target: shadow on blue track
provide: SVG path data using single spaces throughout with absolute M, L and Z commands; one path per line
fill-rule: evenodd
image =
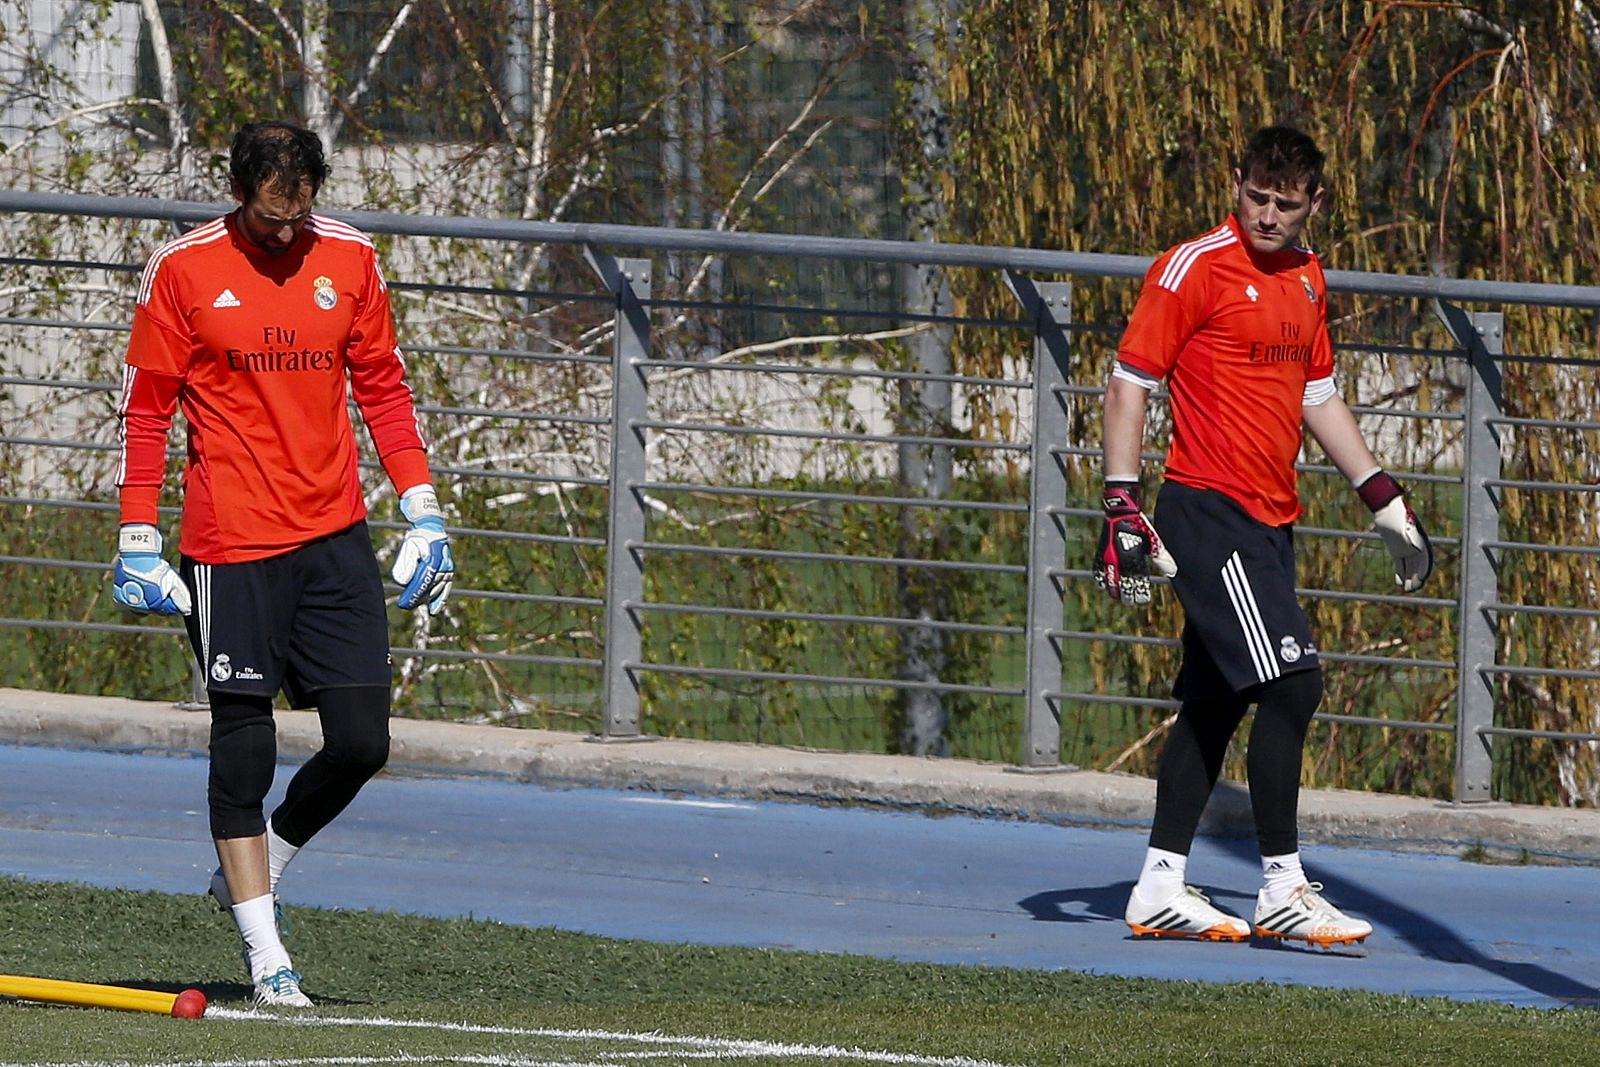
M 1382 922 L 1395 938 L 1411 948 L 1414 954 L 1422 958 L 1474 967 L 1514 983 L 1528 990 L 1573 1007 L 1600 1008 L 1600 988 L 1540 964 L 1500 960 L 1486 955 L 1441 922 L 1388 896 L 1368 890 L 1347 881 L 1341 881 L 1338 899 L 1353 912 Z M 1308 874 L 1316 880 L 1315 865 L 1308 864 Z
M 1037 893 L 1017 903 L 1037 921 L 1079 923 L 1112 921 L 1121 922 L 1128 897 L 1133 885 L 1130 880 L 1101 886 L 1088 886 Z M 1068 909 L 1070 904 L 1083 904 L 1083 909 Z
M 1571 1007 L 1600 1008 L 1600 987 L 1540 963 L 1501 960 L 1488 956 L 1445 923 L 1386 894 L 1365 889 L 1344 877 L 1337 879 L 1338 902 L 1354 914 L 1365 916 L 1383 928 L 1383 935 L 1402 944 L 1417 958 L 1473 967 Z M 1068 923 L 1123 922 L 1123 911 L 1134 882 L 1122 881 L 1046 891 L 1020 899 L 1017 904 L 1036 921 Z M 1202 887 L 1222 908 L 1247 916 L 1254 908 L 1254 894 Z M 1258 853 L 1253 839 L 1211 839 L 1210 844 L 1241 859 L 1255 861 Z M 1251 946 L 1263 951 L 1317 952 L 1254 939 Z M 1323 879 L 1314 863 L 1307 863 L 1307 875 L 1314 881 Z

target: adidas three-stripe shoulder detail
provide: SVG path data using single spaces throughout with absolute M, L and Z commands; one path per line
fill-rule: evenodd
M 1203 254 L 1237 243 L 1237 237 L 1228 225 L 1224 224 L 1207 234 L 1176 247 L 1166 265 L 1157 283 L 1160 287 L 1176 292 L 1192 266 Z
M 199 247 L 213 242 L 226 236 L 225 218 L 218 218 L 195 229 L 159 247 L 150 257 L 141 276 L 136 302 L 141 305 L 148 302 L 155 279 L 163 263 L 172 255 L 190 248 Z
M 332 239 L 349 241 L 361 244 L 369 248 L 374 247 L 370 237 L 355 227 L 324 215 L 312 213 L 308 221 L 308 228 L 318 235 Z

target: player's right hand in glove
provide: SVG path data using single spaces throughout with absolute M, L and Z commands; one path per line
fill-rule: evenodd
M 1138 482 L 1130 480 L 1106 480 L 1103 493 L 1104 522 L 1096 549 L 1093 568 L 1096 583 L 1113 599 L 1129 605 L 1146 605 L 1151 599 L 1149 578 L 1152 568 L 1159 575 L 1169 578 L 1177 574 L 1177 564 L 1165 547 L 1150 520 L 1142 511 L 1142 491 Z
M 117 604 L 138 614 L 189 615 L 192 607 L 191 595 L 178 573 L 161 555 L 163 543 L 160 533 L 152 524 L 130 523 L 120 527 L 118 554 L 113 565 L 113 599 Z
M 1431 544 L 1424 529 L 1406 500 L 1401 485 L 1387 472 L 1379 470 L 1357 486 L 1358 495 L 1374 514 L 1374 525 L 1393 558 L 1396 584 L 1405 592 L 1412 592 L 1421 588 L 1431 573 L 1433 562 Z

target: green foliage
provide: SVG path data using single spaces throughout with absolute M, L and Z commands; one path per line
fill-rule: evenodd
M 947 240 L 1151 255 L 1212 225 L 1228 211 L 1232 158 L 1254 127 L 1287 121 L 1310 131 L 1329 153 L 1329 204 L 1309 234 L 1328 268 L 1588 284 L 1600 283 L 1600 40 L 1592 3 L 1374 4 L 1345 0 L 1023 5 L 998 0 L 935 7 L 961 16 L 939 39 L 936 78 L 951 125 L 950 154 L 934 168 L 943 193 Z M 1329 313 L 1346 394 L 1354 403 L 1452 413 L 1461 407 L 1461 364 L 1429 353 L 1453 347 L 1423 306 L 1401 299 L 1334 295 Z M 1437 734 L 1324 728 L 1306 769 L 1307 782 L 1372 785 L 1447 796 L 1452 750 Z M 1454 659 L 1457 622 L 1448 612 L 1312 599 L 1310 610 L 1323 648 L 1434 661 Z M 1348 665 L 1331 670 L 1324 710 L 1446 724 L 1453 719 L 1455 678 L 1446 671 Z M 1600 780 L 1592 747 L 1496 741 L 1495 794 L 1504 799 L 1594 804 Z M 1499 677 L 1495 681 L 1499 725 L 1592 732 L 1596 725 L 1592 681 Z M 1586 368 L 1533 360 L 1505 366 L 1505 409 L 1513 417 L 1589 420 L 1600 397 Z M 1500 662 L 1594 669 L 1595 622 L 1544 615 L 1504 615 L 1500 624 Z M 1500 599 L 1511 604 L 1592 604 L 1597 580 L 1592 556 L 1509 553 L 1502 564 Z M 1504 429 L 1504 477 L 1591 484 L 1599 474 L 1591 433 Z M 1504 492 L 1503 538 L 1539 544 L 1592 543 L 1593 506 L 1587 493 Z M 1448 424 L 1367 416 L 1365 425 L 1391 469 L 1449 475 L 1461 470 L 1461 438 Z M 1102 383 L 1135 290 L 1118 282 L 1077 284 L 1073 319 L 1112 329 L 1075 337 L 1079 384 Z M 1592 314 L 1556 309 L 1506 307 L 1508 348 L 1542 356 L 1592 356 L 1600 325 Z M 1162 697 L 1174 666 L 1170 649 L 1113 643 L 1087 657 L 1098 691 Z M 1302 585 L 1385 589 L 1380 556 L 1350 544 L 1301 536 Z M 1366 522 L 1337 478 L 1304 479 L 1309 524 L 1359 528 Z M 1458 498 L 1452 488 L 1412 482 L 1419 508 L 1438 542 L 1457 535 Z M 991 315 L 1011 308 L 996 279 L 951 274 L 960 310 Z M 1099 764 L 1148 769 L 1165 714 L 1145 713 L 1132 747 L 1115 742 Z M 1007 350 L 974 330 L 954 346 L 962 369 L 993 374 Z M 1068 599 L 1097 624 L 1124 627 L 1090 592 L 1069 587 Z M 1089 404 L 1071 411 L 1073 443 L 1098 441 L 1098 410 Z M 1097 471 L 1068 462 L 1074 505 L 1091 501 Z M 1177 607 L 1168 599 L 1140 630 L 1176 633 Z M 1448 597 L 1459 577 L 1449 550 L 1429 591 Z M 1359 347 L 1374 342 L 1413 347 L 1424 355 L 1379 357 Z M 1100 734 L 1099 726 L 1063 722 L 1063 730 Z
M 322 205 L 456 214 L 746 228 L 802 216 L 855 233 L 873 217 L 845 154 L 884 170 L 857 118 L 878 75 L 863 62 L 872 31 L 854 4 L 844 19 L 827 5 L 599 5 L 573 0 L 469 0 L 388 6 L 345 0 L 277 7 L 234 1 L 163 0 L 160 25 L 144 25 L 135 92 L 127 100 L 8 147 L 0 168 L 18 182 L 108 193 L 219 198 L 231 132 L 250 118 L 284 117 L 310 124 L 336 152 Z M 605 630 L 597 609 L 569 601 L 603 593 L 604 497 L 586 484 L 605 477 L 606 444 L 590 427 L 549 417 L 605 415 L 610 399 L 606 372 L 582 361 L 610 351 L 610 307 L 577 250 L 384 237 L 377 242 L 393 286 L 397 322 L 457 540 L 464 581 L 444 621 L 395 619 L 398 658 L 397 705 L 410 714 L 592 730 L 599 724 L 595 668 Z M 43 567 L 13 585 L 0 642 L 17 682 L 91 691 L 117 683 L 131 695 L 162 697 L 187 675 L 180 641 L 159 645 L 167 659 L 147 655 L 148 637 L 56 631 L 55 620 L 127 621 L 106 606 L 103 577 L 110 523 L 81 521 L 71 507 L 82 500 L 113 508 L 114 396 L 75 406 L 57 390 L 27 388 L 27 403 L 4 412 L 6 436 L 48 438 L 53 444 L 5 446 L 7 486 L 26 476 L 39 504 L 40 528 L 7 522 L 7 551 L 82 562 L 83 568 Z M 779 314 L 717 309 L 719 299 L 801 288 L 820 304 L 823 275 L 794 264 L 701 261 L 680 255 L 658 274 L 657 297 L 703 302 L 657 322 L 659 354 L 681 357 L 763 341 L 794 325 Z M 131 316 L 131 273 L 100 278 L 19 265 L 5 268 L 7 313 L 125 325 Z M 21 216 L 11 245 L 27 255 L 140 260 L 171 232 L 138 223 Z M 117 382 L 123 335 L 37 332 L 4 350 L 6 372 Z M 814 637 L 781 620 L 762 620 L 757 641 L 718 634 L 714 648 L 739 667 L 772 670 L 808 649 Z M 73 111 L 85 94 L 41 51 L 19 76 L 53 88 L 37 97 L 44 120 Z M 739 590 L 756 609 L 782 605 L 787 579 L 778 565 L 738 571 Z M 671 566 L 657 582 L 660 594 L 714 601 L 723 591 Z M 105 3 L 69 26 L 38 26 L 73 43 L 109 24 Z M 395 521 L 393 494 L 369 465 L 367 493 L 377 523 Z M 734 463 L 767 463 L 754 450 L 723 456 L 713 478 L 746 480 Z M 791 693 L 756 719 L 794 724 L 804 696 Z M 761 505 L 764 544 L 791 536 L 782 513 Z M 7 28 L 35 13 L 28 0 L 0 0 Z M 658 728 L 674 731 L 683 712 L 663 704 Z M 90 455 L 67 450 L 78 438 L 100 443 Z M 393 528 L 379 526 L 380 551 L 392 548 Z M 664 702 L 674 679 L 651 679 Z M 110 128 L 133 131 L 125 143 L 104 137 Z M 78 336 L 108 337 L 85 352 Z M 661 634 L 678 620 L 649 620 Z
M 47 29 L 66 45 L 112 39 L 109 20 L 132 5 L 76 5 L 70 26 L 33 26 L 38 4 L 0 0 L 10 98 L 39 102 L 38 122 L 0 147 L 0 174 L 13 187 L 219 199 L 228 137 L 242 120 L 283 115 L 315 125 L 337 150 L 325 207 L 900 237 L 902 187 L 936 191 L 945 237 L 964 242 L 1148 254 L 1212 225 L 1226 209 L 1230 159 L 1252 127 L 1278 120 L 1303 124 L 1330 150 L 1330 202 L 1310 234 L 1331 268 L 1594 283 L 1600 275 L 1600 63 L 1591 2 L 1452 5 L 1313 0 L 1087 3 L 598 4 L 577 0 L 266 4 L 167 0 L 159 5 L 176 85 L 162 85 L 153 27 L 144 27 L 135 91 L 104 106 L 28 34 Z M 445 621 L 395 620 L 400 667 L 396 701 L 410 714 L 592 730 L 600 718 L 595 669 L 605 623 L 593 606 L 548 600 L 602 595 L 606 441 L 547 414 L 606 415 L 608 372 L 582 360 L 610 352 L 610 307 L 575 249 L 391 237 L 379 241 L 443 491 L 461 538 L 462 587 Z M 910 592 L 968 622 L 1013 621 L 1026 597 L 1017 584 L 974 573 L 890 572 L 826 564 L 653 553 L 646 572 L 651 601 L 734 604 L 747 616 L 643 613 L 649 659 L 771 673 L 893 677 L 902 631 L 780 618 L 794 611 L 899 616 Z M 4 437 L 88 441 L 92 451 L 0 444 L 5 485 L 50 505 L 7 505 L 6 552 L 77 560 L 84 568 L 8 567 L 6 618 L 124 623 L 104 605 L 105 514 L 66 505 L 114 503 L 112 395 L 124 336 L 107 330 L 7 334 L 0 370 L 90 381 L 78 402 L 32 386 L 4 386 Z M 833 308 L 897 309 L 897 274 L 881 267 L 678 254 L 654 265 L 653 349 L 666 358 L 907 369 L 903 324 Z M 922 511 L 902 525 L 893 509 L 663 492 L 652 503 L 652 540 L 884 556 L 933 549 L 978 562 L 1016 562 L 1026 534 L 1017 516 Z M 897 694 L 860 687 L 642 673 L 649 731 L 892 751 L 902 713 Z M 1330 668 L 1326 711 L 1448 725 L 1454 714 L 1453 660 L 1460 622 L 1448 610 L 1308 598 L 1325 649 L 1422 661 L 1418 666 Z M 1426 308 L 1409 300 L 1342 295 L 1331 302 L 1342 379 L 1352 401 L 1450 413 L 1461 407 L 1463 372 Z M 0 630 L 0 660 L 32 684 L 163 697 L 187 678 L 180 640 L 21 626 Z M 725 485 L 889 489 L 894 460 L 873 444 L 708 446 L 709 435 L 653 434 L 662 469 Z M 1448 734 L 1321 725 L 1306 781 L 1448 796 L 1452 771 Z M 10 266 L 0 278 L 7 315 L 127 324 L 132 274 Z M 136 264 L 173 229 L 135 222 L 17 216 L 3 221 L 13 254 Z M 1567 744 L 1496 741 L 1495 790 L 1503 799 L 1595 803 L 1600 754 Z M 1159 747 L 1164 712 L 1091 703 L 1064 709 L 1064 760 L 1145 772 Z M 1066 648 L 1068 690 L 1164 698 L 1175 657 L 1164 645 L 1106 642 Z M 654 416 L 764 426 L 776 401 L 720 374 L 654 373 Z M 1590 731 L 1599 713 L 1588 680 L 1497 678 L 1501 725 Z M 1075 281 L 1074 382 L 1101 383 L 1137 287 L 1119 279 Z M 1587 370 L 1519 361 L 1504 372 L 1508 415 L 1587 419 L 1600 398 Z M 1594 622 L 1509 613 L 1500 620 L 1500 661 L 1594 669 Z M 1596 434 L 1504 428 L 1506 478 L 1593 483 Z M 1592 604 L 1593 558 L 1510 552 L 1500 567 L 1504 602 Z M 1506 490 L 1502 534 L 1511 541 L 1589 543 L 1594 515 L 1587 495 Z M 1461 469 L 1461 441 L 1450 424 L 1367 416 L 1388 464 L 1401 472 L 1450 477 Z M 1376 542 L 1302 535 L 1302 584 L 1314 589 L 1391 589 Z M 1011 761 L 1021 747 L 1015 700 L 949 695 L 952 753 Z M 781 416 L 813 428 L 867 433 L 867 407 L 894 413 L 902 397 L 836 383 L 781 396 Z M 1520 353 L 1592 353 L 1600 321 L 1557 309 L 1509 308 L 1506 333 Z M 933 32 L 931 80 L 949 123 L 943 156 L 905 129 L 911 16 Z M 947 637 L 944 681 L 1015 686 L 1020 642 L 971 633 Z M 1017 380 L 1030 373 L 1018 332 L 974 323 L 956 330 L 956 371 Z M 1407 478 L 1442 552 L 1431 594 L 1457 587 L 1458 487 Z M 942 433 L 1017 440 L 1023 416 L 1013 393 L 969 388 Z M 1015 502 L 1027 488 L 1017 459 L 958 455 L 955 493 Z M 1306 477 L 1307 525 L 1358 530 L 1367 520 L 1335 477 Z M 959 314 L 1013 320 L 1017 309 L 995 276 L 949 271 Z M 1068 628 L 1131 631 L 1129 619 L 1078 579 L 1066 584 Z M 1092 450 L 1100 435 L 1096 404 L 1068 397 L 1069 443 Z M 1066 456 L 1070 507 L 1093 509 L 1096 472 L 1088 457 Z M 1175 634 L 1177 605 L 1162 596 L 1138 630 Z M 1086 565 L 1092 524 L 1070 520 L 1068 566 Z M 374 517 L 392 522 L 395 506 L 379 474 L 367 471 Z M 1413 346 L 1401 356 L 1363 350 L 1376 341 Z
M 77 692 L 156 700 L 182 700 L 190 694 L 192 659 L 182 627 L 158 622 L 138 625 L 112 607 L 108 552 L 114 551 L 116 525 L 114 515 L 70 512 L 59 514 L 48 508 L 9 508 L 10 513 L 24 519 L 6 539 L 6 552 L 44 564 L 8 566 L 8 588 L 0 613 L 25 624 L 0 627 L 0 672 L 15 686 L 59 692 Z M 67 627 L 109 625 L 123 625 L 123 632 L 86 631 Z M 87 564 L 87 569 L 60 567 L 61 560 Z M 26 624 L 47 620 L 49 629 Z

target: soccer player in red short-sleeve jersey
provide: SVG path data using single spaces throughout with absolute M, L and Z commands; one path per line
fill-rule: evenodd
M 1363 941 L 1373 927 L 1336 909 L 1305 876 L 1298 850 L 1297 806 L 1303 741 L 1322 694 L 1321 665 L 1308 622 L 1295 597 L 1293 524 L 1300 514 L 1295 465 L 1305 428 L 1358 490 L 1395 561 L 1396 582 L 1407 592 L 1419 588 L 1431 570 L 1431 547 L 1394 478 L 1380 468 L 1337 389 L 1326 321 L 1326 284 L 1319 260 L 1300 242 L 1305 227 L 1324 205 L 1323 155 L 1303 132 L 1272 126 L 1254 135 L 1233 174 L 1234 213 L 1218 227 L 1165 251 L 1150 268 L 1119 348 L 1106 393 L 1104 420 L 1105 520 L 1094 563 L 1095 579 L 1114 599 L 1133 604 L 1149 602 L 1151 568 L 1170 578 L 1184 609 L 1183 662 L 1173 690 L 1181 703 L 1161 757 L 1150 847 L 1124 916 L 1135 935 L 1239 942 L 1255 934 L 1325 946 Z M 1247 754 L 1249 786 L 1264 874 L 1251 924 L 1214 906 L 1185 876 L 1192 840 L 1233 734 L 1252 703 L 1256 708 Z M 1143 514 L 1139 459 L 1149 393 L 1164 379 L 1168 386 L 1173 431 L 1155 521 Z
M 387 289 L 367 236 L 311 209 L 328 171 L 317 135 L 286 123 L 262 122 L 242 127 L 231 146 L 231 188 L 240 208 L 165 244 L 150 257 L 140 282 L 121 395 L 120 534 L 113 593 L 118 604 L 140 613 L 181 614 L 206 683 L 212 718 L 208 796 L 211 829 L 220 862 L 209 889 L 238 925 L 258 1003 L 310 1007 L 278 931 L 274 890 L 288 860 L 339 813 L 388 758 L 390 694 L 384 593 L 367 526 L 347 397 L 354 399 L 410 524 L 393 567 L 400 607 L 442 610 L 455 569 L 394 331 Z M 271 706 L 280 690 L 292 707 L 317 707 L 324 745 L 296 774 L 269 822 L 263 813 L 277 755 Z M 157 504 L 165 473 L 167 432 L 180 409 L 188 426 L 179 568 L 163 559 Z

